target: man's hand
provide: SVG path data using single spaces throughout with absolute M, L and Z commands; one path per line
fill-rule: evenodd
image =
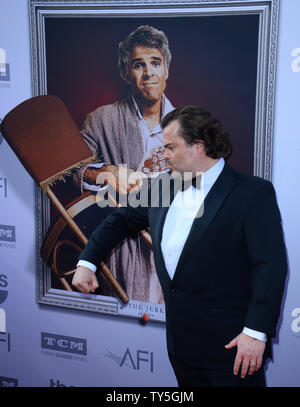
M 87 168 L 85 172 L 84 178 L 86 182 L 90 184 L 94 184 L 101 185 L 109 184 L 119 193 L 124 195 L 130 192 L 138 190 L 141 183 L 141 180 L 138 172 L 136 173 L 131 169 L 129 169 L 125 166 L 115 166 L 110 164 L 106 165 L 99 169 L 91 168 Z
M 251 337 L 243 333 L 242 333 L 236 337 L 228 343 L 225 347 L 226 349 L 230 349 L 237 346 L 237 352 L 234 364 L 233 373 L 237 375 L 241 366 L 241 377 L 245 378 L 248 370 L 248 374 L 251 375 L 261 367 L 262 363 L 262 358 L 265 348 L 265 342 Z
M 84 293 L 88 293 L 92 292 L 93 293 L 99 286 L 95 273 L 93 271 L 86 267 L 80 266 L 78 266 L 72 280 L 72 284 L 75 288 Z

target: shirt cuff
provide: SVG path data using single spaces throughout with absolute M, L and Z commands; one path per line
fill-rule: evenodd
M 243 332 L 244 333 L 247 335 L 259 340 L 266 342 L 267 340 L 267 336 L 266 334 L 259 331 L 253 330 L 246 327 L 244 327 Z
M 87 168 L 97 168 L 99 169 L 106 165 L 105 163 L 93 163 L 86 165 L 86 166 L 82 172 L 81 177 L 81 191 L 83 194 L 83 189 L 96 192 L 105 188 L 107 188 L 107 185 L 102 186 L 98 185 L 91 185 L 84 181 L 84 175 Z
M 108 186 L 106 184 L 103 186 L 95 185 L 91 185 L 87 183 L 84 180 L 82 183 L 82 189 L 83 189 L 96 192 L 106 189 L 107 189 Z
M 91 271 L 96 272 L 97 268 L 95 265 L 87 261 L 83 260 L 79 260 L 77 264 L 77 268 L 78 266 L 82 266 L 90 269 Z

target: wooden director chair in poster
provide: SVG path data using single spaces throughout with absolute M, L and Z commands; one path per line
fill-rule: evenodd
M 31 98 L 20 104 L 7 114 L 1 124 L 1 131 L 4 137 L 30 175 L 48 196 L 61 215 L 61 216 L 51 229 L 50 233 L 44 243 L 42 250 L 42 258 L 47 262 L 51 251 L 52 259 L 56 259 L 56 252 L 65 242 L 56 243 L 56 239 L 65 226 L 69 226 L 84 247 L 87 243 L 88 239 L 73 219 L 75 215 L 85 207 L 96 202 L 89 192 L 78 199 L 79 206 L 74 203 L 67 208 L 64 207 L 51 188 L 57 180 L 62 180 L 74 170 L 78 170 L 89 162 L 93 162 L 96 158 L 82 138 L 66 107 L 60 99 L 51 95 L 44 95 Z M 125 305 L 129 300 L 126 293 L 105 264 L 101 262 L 97 270 L 122 301 Z M 57 270 L 56 261 L 52 260 L 52 265 L 57 276 L 65 289 L 72 290 L 64 275 Z M 74 242 L 67 242 L 79 252 L 83 249 Z

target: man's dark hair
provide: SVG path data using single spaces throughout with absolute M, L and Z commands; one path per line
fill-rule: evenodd
M 168 40 L 166 36 L 163 31 L 158 30 L 153 27 L 148 25 L 144 25 L 139 27 L 128 36 L 124 41 L 120 42 L 119 47 L 119 62 L 118 62 L 120 74 L 123 80 L 127 80 L 129 76 L 129 59 L 135 45 L 146 46 L 146 47 L 159 49 L 162 53 L 164 58 L 164 63 L 168 69 L 171 61 L 171 53 L 170 53 Z
M 229 134 L 223 127 L 219 119 L 218 119 L 202 107 L 196 106 L 186 106 L 174 110 L 167 114 L 162 120 L 161 127 L 164 129 L 171 121 L 178 120 L 180 125 L 179 133 L 187 144 L 191 145 L 201 141 L 204 143 L 206 155 L 214 159 L 223 157 L 224 159 L 228 159 L 232 153 L 232 146 Z

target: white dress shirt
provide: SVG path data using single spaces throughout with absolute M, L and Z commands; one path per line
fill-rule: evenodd
M 202 175 L 201 180 L 201 188 L 199 189 L 192 186 L 192 184 L 187 190 L 177 192 L 166 216 L 162 236 L 161 247 L 167 270 L 171 278 L 172 279 L 183 248 L 192 226 L 194 220 L 198 212 L 206 196 L 223 169 L 224 165 L 224 160 L 222 157 L 218 162 Z

